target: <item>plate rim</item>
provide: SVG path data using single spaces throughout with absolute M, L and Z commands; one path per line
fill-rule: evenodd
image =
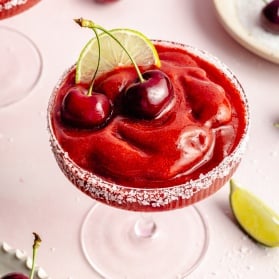
M 253 37 L 249 35 L 245 28 L 241 25 L 236 15 L 236 11 L 232 6 L 234 5 L 236 0 L 227 1 L 221 0 L 213 0 L 214 7 L 217 15 L 220 22 L 231 37 L 244 47 L 255 54 L 269 61 L 274 63 L 279 64 L 279 48 L 277 54 L 267 48 L 260 42 Z M 228 9 L 229 10 L 231 15 L 232 16 L 228 17 Z M 229 8 L 233 8 L 234 9 L 229 9 Z

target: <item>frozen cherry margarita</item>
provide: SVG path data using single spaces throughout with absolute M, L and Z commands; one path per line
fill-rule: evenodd
M 225 183 L 237 166 L 241 158 L 248 122 L 246 101 L 241 88 L 233 75 L 221 65 L 214 65 L 214 60 L 206 62 L 206 54 L 187 46 L 169 42 L 153 41 L 161 61 L 160 70 L 153 66 L 144 70 L 145 83 L 138 84 L 137 75 L 133 67 L 121 67 L 100 76 L 95 83 L 95 93 L 88 97 L 81 93 L 87 85 L 75 85 L 75 65 L 64 75 L 53 93 L 49 107 L 49 124 L 52 136 L 51 141 L 58 163 L 71 181 L 84 192 L 96 199 L 114 205 L 135 210 L 151 210 L 184 206 L 197 201 L 213 193 Z M 85 123 L 95 112 L 97 121 L 94 125 Z M 69 117 L 66 109 L 73 106 L 74 116 Z M 92 103 L 93 110 L 88 113 L 88 103 Z M 152 92 L 162 92 L 152 99 Z M 135 194 L 135 189 L 140 189 L 140 197 Z M 153 86 L 154 90 L 149 94 L 148 89 Z M 80 92 L 68 96 L 75 90 Z M 80 114 L 85 113 L 84 120 Z
M 77 23 L 94 31 L 96 36 L 86 44 L 76 64 L 69 68 L 60 79 L 51 96 L 48 109 L 48 124 L 52 149 L 59 166 L 66 176 L 78 189 L 99 202 L 86 215 L 81 228 L 81 243 L 84 254 L 90 265 L 104 278 L 184 278 L 197 267 L 207 249 L 208 237 L 206 223 L 196 206 L 188 206 L 214 193 L 228 181 L 240 163 L 246 145 L 249 122 L 247 101 L 241 86 L 233 74 L 218 60 L 205 52 L 189 46 L 172 42 L 155 40 L 151 41 L 138 31 L 127 29 L 107 30 L 88 20 L 78 19 Z

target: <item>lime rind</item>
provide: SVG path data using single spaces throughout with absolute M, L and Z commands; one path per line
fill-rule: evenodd
M 157 51 L 151 40 L 150 40 L 143 34 L 135 30 L 121 28 L 123 29 L 113 29 L 108 31 L 115 36 L 128 51 L 138 66 L 147 66 L 154 65 L 160 68 L 161 64 L 160 59 Z M 116 41 L 107 34 L 103 32 L 99 36 L 101 51 L 100 63 L 98 71 L 98 75 L 100 75 L 119 66 L 131 65 L 132 63 L 130 59 L 126 53 Z M 90 39 L 84 47 L 81 52 L 78 59 L 76 71 L 76 83 L 90 83 L 96 69 L 98 58 L 98 46 L 96 36 L 95 38 Z
M 238 186 L 234 180 L 230 180 L 230 204 L 234 215 L 236 219 L 241 227 L 251 238 L 260 243 L 266 246 L 271 247 L 275 247 L 279 246 L 279 215 L 272 209 L 268 206 L 261 200 L 249 191 L 245 189 Z

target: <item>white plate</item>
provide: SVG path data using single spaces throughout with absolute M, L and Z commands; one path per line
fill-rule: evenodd
M 4 243 L 0 243 L 0 276 L 2 276 L 8 273 L 13 272 L 17 272 L 25 274 L 28 276 L 29 275 L 32 263 L 32 259 L 31 258 L 27 256 L 26 252 L 23 251 L 18 249 L 12 249 L 7 243 L 3 242 Z M 35 274 L 34 279 L 50 279 L 46 273 L 42 268 L 38 267 L 37 266 Z
M 221 23 L 229 34 L 238 42 L 247 49 L 261 57 L 275 63 L 279 64 L 279 35 L 273 34 L 266 31 L 261 27 L 260 20 L 260 13 L 265 4 L 263 0 L 214 0 L 214 5 Z

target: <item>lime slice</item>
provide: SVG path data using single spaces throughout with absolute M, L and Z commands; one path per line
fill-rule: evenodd
M 146 66 L 153 65 L 160 66 L 160 60 L 156 49 L 151 41 L 143 34 L 137 31 L 129 29 L 114 29 L 109 31 L 113 36 L 117 38 L 126 49 L 138 66 Z M 131 65 L 132 63 L 129 57 L 120 45 L 106 33 L 102 33 L 99 35 L 101 54 L 100 63 L 98 71 L 98 76 L 117 67 Z M 81 52 L 77 63 L 76 76 L 76 83 L 82 83 L 87 84 L 91 81 L 96 69 L 98 61 L 98 43 L 96 38 L 94 37 L 87 43 Z
M 258 242 L 266 246 L 272 247 L 279 246 L 279 215 L 270 208 L 265 204 L 257 197 L 250 192 L 240 187 L 236 184 L 234 180 L 230 180 L 230 203 L 233 213 L 237 220 L 240 225 L 247 234 L 252 238 Z

